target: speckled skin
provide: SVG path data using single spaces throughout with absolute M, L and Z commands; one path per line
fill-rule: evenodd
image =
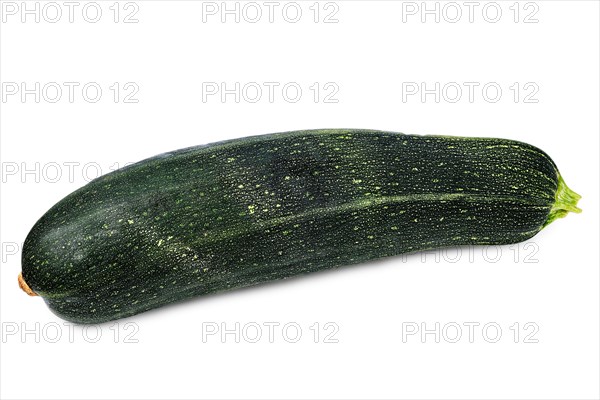
M 528 144 L 501 139 L 419 136 L 367 130 L 325 130 L 280 133 L 246 138 L 185 149 L 157 156 L 98 178 L 56 204 L 35 225 L 25 241 L 22 257 L 22 273 L 26 282 L 61 318 L 80 323 L 98 323 L 128 316 L 191 297 L 398 254 L 446 246 L 472 244 L 505 244 L 527 240 L 543 228 L 554 205 L 559 175 L 556 166 L 544 152 Z

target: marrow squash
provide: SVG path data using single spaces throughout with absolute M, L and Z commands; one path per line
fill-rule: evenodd
M 581 212 L 576 203 L 581 197 L 567 187 L 552 159 L 541 150 L 528 144 L 504 139 L 412 135 L 368 130 L 334 129 L 290 132 L 242 138 L 165 153 L 99 177 L 57 203 L 34 225 L 23 244 L 20 286 L 30 294 L 41 296 L 56 315 L 76 323 L 98 323 L 125 317 L 188 298 L 398 254 L 447 246 L 505 244 L 527 240 L 553 221 L 571 212 Z

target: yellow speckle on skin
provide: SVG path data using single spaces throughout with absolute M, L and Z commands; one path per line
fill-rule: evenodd
M 160 248 L 161 244 L 162 246 L 163 240 L 164 239 L 160 239 L 157 244 Z
M 351 181 L 355 184 L 359 184 L 363 181 L 360 179 L 354 179 Z
M 255 210 L 255 206 L 253 205 L 248 205 L 248 209 L 250 214 L 254 214 Z
M 128 219 L 128 224 L 134 224 L 134 220 L 130 219 Z

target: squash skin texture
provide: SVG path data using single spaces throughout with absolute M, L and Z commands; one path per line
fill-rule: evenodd
M 165 153 L 99 177 L 57 203 L 34 226 L 25 240 L 22 256 L 22 277 L 33 292 L 37 293 L 60 318 L 79 323 L 100 323 L 133 315 L 184 299 L 404 253 L 449 246 L 517 243 L 532 237 L 550 222 L 566 214 L 563 204 L 568 197 L 574 212 L 579 196 L 559 185 L 562 180 L 556 166 L 547 154 L 532 145 L 504 139 L 423 136 L 368 130 L 334 129 L 289 132 L 243 138 Z

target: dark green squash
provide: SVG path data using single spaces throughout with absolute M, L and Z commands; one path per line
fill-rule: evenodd
M 35 225 L 24 242 L 21 287 L 44 298 L 51 309 L 62 318 L 79 323 L 97 323 L 124 317 L 192 297 L 397 254 L 454 245 L 516 243 L 532 237 L 549 223 L 571 211 L 580 212 L 576 206 L 579 196 L 566 187 L 552 159 L 540 149 L 524 143 L 501 139 L 406 135 L 388 132 L 344 129 L 289 132 L 238 139 L 162 154 L 98 178 L 56 204 Z

